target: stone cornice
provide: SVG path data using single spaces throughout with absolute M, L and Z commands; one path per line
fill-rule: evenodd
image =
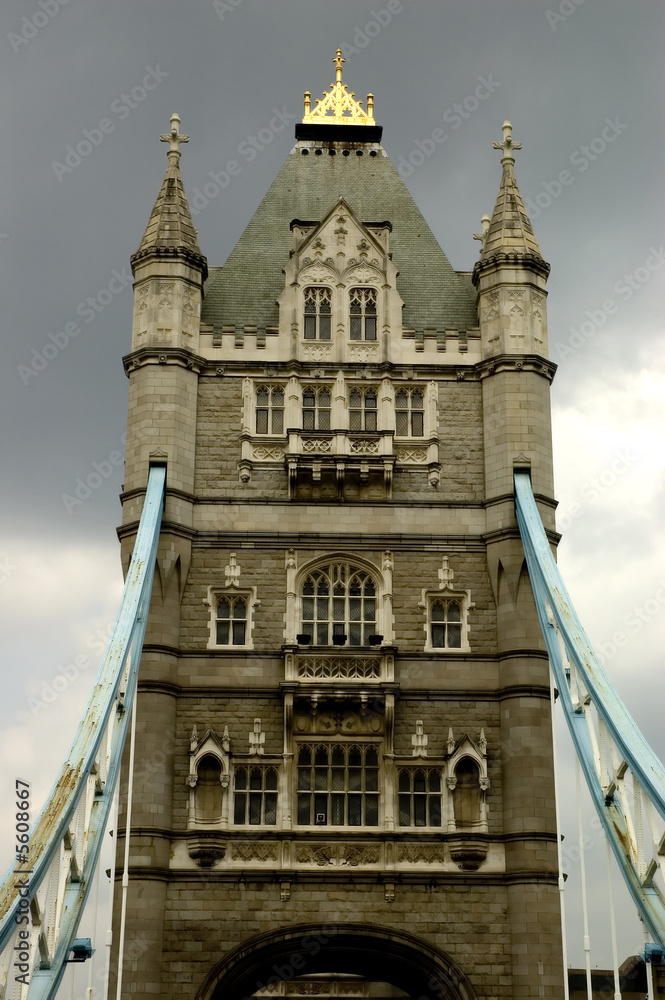
M 205 359 L 183 348 L 163 347 L 143 347 L 123 357 L 124 372 L 129 376 L 133 370 L 148 365 L 175 365 L 193 371 L 199 375 L 206 363 Z
M 475 369 L 478 376 L 481 380 L 487 377 L 507 371 L 522 372 L 520 371 L 534 372 L 546 378 L 551 383 L 557 370 L 557 365 L 548 359 L 537 355 L 511 355 L 501 354 L 484 360 L 476 364 Z
M 552 268 L 542 257 L 528 253 L 512 253 L 498 252 L 483 260 L 476 262 L 472 274 L 473 283 L 477 287 L 482 274 L 499 269 L 503 264 L 512 267 L 518 267 L 533 271 L 547 279 Z
M 137 265 L 146 261 L 151 258 L 182 259 L 195 268 L 201 271 L 202 277 L 202 282 L 206 280 L 208 273 L 207 257 L 185 247 L 172 247 L 150 246 L 133 254 L 130 259 L 133 275 Z

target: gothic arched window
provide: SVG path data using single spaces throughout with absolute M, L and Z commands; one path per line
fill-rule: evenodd
M 314 570 L 305 577 L 302 590 L 301 632 L 310 636 L 312 645 L 367 646 L 371 635 L 376 634 L 376 585 L 371 576 L 364 570 L 350 564 L 336 563 L 324 568 Z
M 350 289 L 350 340 L 377 341 L 377 294 L 374 288 L 357 288 Z
M 256 434 L 282 434 L 284 429 L 284 388 L 280 386 L 259 385 L 256 390 Z
M 420 389 L 410 389 L 402 388 L 397 390 L 395 397 L 396 425 L 396 435 L 407 437 L 424 437 L 424 392 Z
M 331 391 L 329 387 L 303 387 L 303 430 L 329 430 L 331 426 Z
M 331 340 L 332 291 L 328 288 L 322 287 L 307 287 L 304 292 L 304 339 L 311 340 Z
M 216 618 L 216 644 L 222 646 L 245 646 L 247 623 L 247 598 L 224 595 L 217 601 Z
M 375 388 L 360 389 L 356 387 L 350 391 L 349 402 L 349 409 L 350 421 L 349 426 L 351 431 L 366 431 L 373 432 L 377 430 L 377 392 Z
M 431 630 L 431 645 L 433 649 L 445 649 L 462 648 L 462 612 L 459 600 L 443 599 L 432 599 L 430 624 Z
M 399 826 L 441 827 L 441 796 L 442 786 L 441 771 L 432 769 L 418 769 L 406 768 L 399 771 L 398 787 Z
M 370 745 L 339 745 L 327 744 L 316 746 L 300 746 L 297 759 L 297 821 L 299 825 L 362 826 L 378 826 L 379 775 L 379 761 L 377 747 Z

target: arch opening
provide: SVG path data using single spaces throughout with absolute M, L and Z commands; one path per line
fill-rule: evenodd
M 318 923 L 285 928 L 255 938 L 240 946 L 215 967 L 197 995 L 197 1000 L 249 1000 L 262 990 L 274 991 L 274 984 L 287 983 L 322 974 L 357 976 L 366 981 L 389 984 L 411 1000 L 476 1000 L 475 991 L 461 969 L 443 952 L 411 935 L 393 929 L 363 924 L 326 924 Z

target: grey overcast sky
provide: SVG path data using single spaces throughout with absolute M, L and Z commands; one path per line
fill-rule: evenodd
M 2 608 L 4 685 L 0 716 L 2 857 L 10 858 L 13 778 L 25 776 L 44 799 L 87 698 L 121 588 L 117 541 L 127 389 L 120 358 L 129 350 L 132 300 L 128 259 L 139 243 L 166 167 L 165 146 L 158 141 L 176 110 L 191 141 L 183 150 L 182 172 L 203 250 L 212 266 L 224 262 L 291 148 L 305 89 L 318 96 L 335 79 L 331 58 L 339 44 L 347 57 L 343 78 L 360 97 L 371 91 L 388 152 L 455 268 L 470 271 L 477 256 L 480 216 L 492 210 L 500 176 L 499 154 L 491 149 L 507 116 L 524 148 L 517 156 L 517 177 L 544 255 L 552 266 L 549 288 L 550 354 L 560 366 L 553 389 L 555 460 L 561 531 L 560 562 L 583 621 L 605 658 L 610 675 L 657 752 L 664 756 L 662 644 L 665 603 L 665 534 L 663 523 L 665 356 L 662 319 L 665 278 L 662 209 L 665 132 L 663 118 L 665 7 L 661 0 L 260 0 L 66 0 L 13 0 L 0 11 L 0 75 L 3 97 L 0 155 L 0 268 L 2 291 L 0 595 Z M 592 911 L 593 964 L 605 968 L 610 960 L 601 854 L 590 875 L 598 887 Z M 579 923 L 579 869 L 569 855 L 570 960 L 583 962 Z M 78 655 L 82 670 L 46 709 L 38 706 L 51 682 Z M 273 119 L 274 109 L 291 118 L 252 158 L 247 142 Z M 243 165 L 224 190 L 206 200 L 203 186 L 233 158 Z M 637 923 L 621 923 L 621 959 L 641 944 Z M 102 480 L 79 505 L 66 498 L 99 466 Z M 571 799 L 570 753 L 562 743 L 562 797 Z M 578 834 L 566 808 L 563 827 L 569 846 Z M 445 141 L 431 142 L 434 129 L 444 130 Z

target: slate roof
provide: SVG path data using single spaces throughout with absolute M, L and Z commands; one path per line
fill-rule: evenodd
M 527 254 L 542 258 L 540 250 L 518 188 L 512 163 L 506 162 L 503 167 L 502 179 L 488 231 L 483 243 L 480 260 L 485 261 L 496 253 L 515 254 Z
M 132 263 L 156 251 L 170 255 L 180 253 L 193 260 L 201 262 L 205 266 L 206 259 L 200 249 L 196 230 L 193 223 L 176 156 L 171 155 L 161 187 L 140 245 L 137 251 L 132 257 Z
M 399 273 L 397 288 L 404 300 L 403 325 L 419 329 L 426 327 L 465 329 L 478 326 L 476 295 L 470 273 L 454 271 L 398 173 L 382 149 L 376 146 L 377 156 L 369 156 L 370 146 L 356 144 L 346 157 L 339 146 L 333 157 L 324 146 L 322 155 L 303 154 L 299 145 L 292 151 L 224 266 L 211 268 L 205 287 L 202 321 L 214 325 L 275 325 L 278 321 L 277 298 L 285 286 L 282 272 L 293 246 L 289 224 L 294 219 L 322 221 L 342 196 L 359 219 L 365 222 L 391 221 L 390 250 Z M 356 146 L 364 151 L 362 156 L 356 155 Z

